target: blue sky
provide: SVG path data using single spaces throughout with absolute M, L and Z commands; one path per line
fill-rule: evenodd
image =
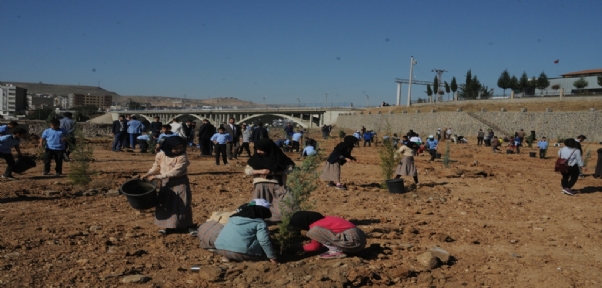
M 365 105 L 368 94 L 370 106 L 385 101 L 394 104 L 396 95 L 395 78 L 409 78 L 410 55 L 416 59 L 414 80 L 432 81 L 435 75 L 431 69 L 446 69 L 442 79 L 449 82 L 454 75 L 459 84 L 464 82 L 467 69 L 498 94 L 497 79 L 504 69 L 519 77 L 525 71 L 531 76 L 537 76 L 543 71 L 550 77 L 578 70 L 602 68 L 601 37 L 597 36 L 602 24 L 602 0 L 557 1 L 468 1 L 183 1 L 51 1 L 7 0 L 1 2 L 0 31 L 0 80 L 60 84 L 97 85 L 123 95 L 156 95 L 194 98 L 231 97 L 258 102 L 278 103 L 325 102 L 327 92 L 329 102 L 352 102 L 356 105 Z M 411 97 L 425 97 L 425 87 L 414 85 Z M 402 89 L 402 104 L 407 96 L 407 84 Z

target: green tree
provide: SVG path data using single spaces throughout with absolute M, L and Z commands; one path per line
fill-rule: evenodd
M 439 83 L 438 78 L 436 75 L 434 78 L 433 91 L 433 93 L 436 97 L 439 93 Z
M 520 79 L 518 83 L 518 86 L 522 93 L 523 93 L 523 98 L 525 95 L 526 89 L 528 89 L 529 85 L 529 79 L 526 72 L 523 72 Z
M 530 95 L 535 95 L 535 90 L 537 86 L 538 77 L 532 76 L 529 80 L 529 85 L 527 93 Z
M 581 91 L 579 92 L 582 93 L 582 89 L 583 89 L 589 85 L 588 81 L 586 80 L 582 77 L 581 76 L 578 80 L 574 81 L 573 86 Z
M 513 88 L 511 86 L 511 78 L 507 70 L 507 69 L 503 71 L 499 78 L 497 82 L 497 86 L 502 89 L 504 90 L 503 94 L 505 97 L 505 90 L 509 88 Z
M 510 80 L 510 89 L 514 90 L 512 91 L 520 89 L 518 79 L 517 77 L 513 75 Z
M 128 109 L 131 110 L 140 110 L 144 109 L 144 108 L 141 103 L 136 102 L 129 99 L 128 105 Z
M 50 114 L 54 112 L 54 109 L 50 108 L 44 108 L 40 109 L 36 109 L 32 111 L 27 115 L 27 119 L 30 120 L 46 120 L 48 119 Z
M 448 101 L 449 99 L 449 94 L 451 90 L 450 91 L 450 86 L 445 80 L 444 82 L 445 91 L 448 95 Z
M 597 82 L 599 86 L 602 86 L 602 75 L 598 75 L 600 76 L 597 76 Z
M 452 77 L 451 84 L 450 83 L 450 88 L 453 94 L 455 94 L 458 89 L 458 87 L 457 82 L 455 77 Z
M 477 99 L 479 95 L 480 90 L 483 97 L 482 92 L 483 87 L 481 84 L 476 75 L 472 77 L 471 70 L 468 70 L 466 77 L 466 83 L 460 85 L 458 95 L 463 99 Z
M 546 74 L 542 71 L 538 79 L 537 80 L 537 88 L 540 89 L 541 93 L 542 97 L 543 96 L 543 92 L 548 86 L 549 88 L 550 83 Z
M 431 96 L 432 98 L 433 92 L 431 88 L 430 84 L 427 84 L 427 90 L 425 91 L 428 96 L 429 100 L 429 103 L 432 103 Z

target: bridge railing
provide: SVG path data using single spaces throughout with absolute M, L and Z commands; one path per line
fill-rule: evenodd
M 272 111 L 293 110 L 323 110 L 326 108 L 355 108 L 352 102 L 333 102 L 329 103 L 302 103 L 292 104 L 288 103 L 280 104 L 252 105 L 254 106 L 215 106 L 210 108 L 196 107 L 168 107 L 141 109 L 130 109 L 126 108 L 108 110 L 116 112 L 121 111 L 175 111 L 179 110 L 192 111 L 200 111 L 198 112 L 207 111 L 217 111 L 226 110 L 230 111 L 235 110 L 243 110 L 248 111 L 252 110 L 257 111 L 264 111 L 268 110 Z

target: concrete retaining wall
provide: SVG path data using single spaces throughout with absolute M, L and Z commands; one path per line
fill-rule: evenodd
M 536 131 L 538 138 L 545 136 L 553 143 L 559 138 L 570 137 L 575 137 L 580 134 L 586 135 L 589 141 L 602 142 L 602 117 L 598 111 L 590 112 L 481 112 L 477 113 L 453 112 L 415 113 L 416 110 L 410 110 L 414 113 L 388 114 L 355 114 L 339 115 L 336 126 L 345 130 L 356 130 L 364 126 L 375 131 L 383 131 L 387 120 L 389 121 L 393 133 L 400 133 L 405 134 L 410 128 L 422 135 L 436 134 L 437 128 L 451 127 L 454 134 L 462 135 L 475 139 L 478 129 L 485 130 L 491 128 L 499 135 L 510 133 L 523 129 L 528 132 L 532 130 Z

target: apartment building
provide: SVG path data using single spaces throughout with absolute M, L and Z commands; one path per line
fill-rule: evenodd
M 93 95 L 73 94 L 73 93 L 68 95 L 68 106 L 66 109 L 79 106 L 94 105 L 100 108 L 107 109 L 112 105 L 112 95 Z
M 27 109 L 27 89 L 26 89 L 9 84 L 0 86 L 0 115 L 5 116 L 16 116 L 17 112 L 22 112 Z

